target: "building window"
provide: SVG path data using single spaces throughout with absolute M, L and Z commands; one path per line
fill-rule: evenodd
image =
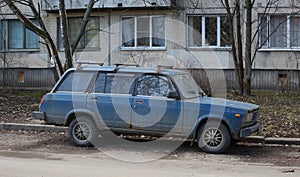
M 231 45 L 230 25 L 229 18 L 226 16 L 198 16 L 190 15 L 192 16 L 188 16 L 188 47 L 230 47 Z
M 96 17 L 92 17 L 88 22 L 84 33 L 77 47 L 77 49 L 94 49 L 92 48 L 99 49 L 100 47 L 100 38 L 99 40 L 100 32 L 100 19 Z M 82 21 L 82 17 L 69 17 L 68 20 L 68 24 L 69 40 L 71 44 L 71 45 L 76 42 L 75 41 L 79 35 L 79 32 Z M 60 49 L 61 49 L 65 48 L 63 47 L 62 32 L 60 28 L 60 21 L 58 18 L 58 36 L 59 40 L 58 41 L 58 45 Z
M 25 27 L 23 23 L 17 20 L 9 20 L 7 21 L 8 27 L 8 49 L 39 49 L 39 36 Z
M 300 48 L 300 17 L 295 16 L 283 15 L 270 15 L 266 16 L 260 17 L 259 25 L 260 25 L 259 43 L 261 48 Z
M 231 46 L 231 42 L 230 25 L 231 25 L 227 16 L 200 16 L 198 16 L 192 15 L 188 16 L 188 47 L 229 47 Z
M 163 16 L 131 16 L 129 17 L 122 17 L 122 43 L 121 47 L 124 48 L 140 48 L 144 49 L 151 48 L 159 48 L 166 47 L 165 36 L 165 17 Z

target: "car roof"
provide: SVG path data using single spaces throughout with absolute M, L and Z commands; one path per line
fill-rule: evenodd
M 69 69 L 69 71 L 94 71 L 111 72 L 120 73 L 118 72 L 131 73 L 150 73 L 157 74 L 157 73 L 169 75 L 182 74 L 186 74 L 186 72 L 182 69 L 166 69 L 163 67 L 155 69 L 153 68 L 136 67 L 128 66 L 121 66 L 123 65 L 117 66 L 100 66 L 88 65 L 84 65 L 79 67 Z

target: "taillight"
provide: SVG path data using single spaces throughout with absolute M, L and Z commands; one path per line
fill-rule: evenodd
M 40 107 L 44 99 L 44 97 L 43 95 L 40 101 L 39 106 Z

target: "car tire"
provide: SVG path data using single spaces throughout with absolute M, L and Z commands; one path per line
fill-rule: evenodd
M 198 139 L 197 137 L 198 142 L 198 146 L 202 151 L 210 153 L 216 153 L 216 154 L 225 152 L 229 147 L 231 143 L 231 136 L 228 129 L 223 123 L 219 122 L 208 122 L 203 125 L 200 128 L 198 132 Z
M 99 137 L 99 131 L 93 121 L 86 117 L 79 117 L 81 118 L 76 118 L 73 120 L 72 121 L 69 126 L 69 136 L 70 140 L 73 145 L 78 146 L 85 147 L 94 146 L 97 141 L 97 140 Z

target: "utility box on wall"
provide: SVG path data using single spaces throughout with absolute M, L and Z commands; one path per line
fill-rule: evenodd
M 286 73 L 279 73 L 278 76 L 278 89 L 279 93 L 283 93 L 287 91 L 288 84 L 287 80 L 288 82 L 288 74 Z

